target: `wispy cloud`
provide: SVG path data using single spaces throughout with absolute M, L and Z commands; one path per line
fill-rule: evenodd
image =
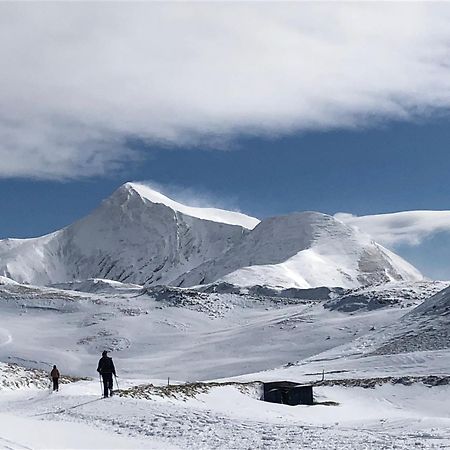
M 336 218 L 347 224 L 357 228 L 373 237 L 375 241 L 379 242 L 390 247 L 405 245 L 415 246 L 420 244 L 427 238 L 442 232 L 446 232 L 450 233 L 450 211 L 407 211 L 397 213 L 363 216 L 360 217 L 345 213 L 339 213 L 335 215 Z
M 186 142 L 211 146 L 238 133 L 279 134 L 300 130 L 366 126 L 384 118 L 409 119 L 426 116 L 450 105 L 449 27 L 450 5 L 435 3 L 314 3 L 4 3 L 0 4 L 0 166 L 0 177 L 29 176 L 47 178 L 90 176 L 114 169 L 135 156 L 125 144 L 130 136 L 150 141 L 182 145 Z

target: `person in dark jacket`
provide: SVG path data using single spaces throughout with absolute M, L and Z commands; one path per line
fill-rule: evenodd
M 57 365 L 53 365 L 53 368 L 50 374 L 53 384 L 53 391 L 58 391 L 59 389 L 59 379 L 60 375 L 59 371 L 56 366 Z
M 105 398 L 113 395 L 113 375 L 116 376 L 115 367 L 112 358 L 107 356 L 107 351 L 103 351 L 101 359 L 99 360 L 97 370 L 101 376 L 103 381 L 104 393 Z

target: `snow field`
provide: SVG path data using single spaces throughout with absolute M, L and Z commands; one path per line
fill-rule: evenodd
M 338 402 L 338 406 L 304 406 L 292 407 L 262 402 L 252 395 L 230 386 L 213 388 L 208 392 L 189 399 L 163 398 L 156 396 L 148 400 L 117 397 L 101 400 L 92 392 L 98 387 L 94 381 L 91 388 L 84 382 L 75 384 L 57 394 L 29 393 L 30 398 L 24 400 L 22 392 L 14 401 L 10 396 L 0 403 L 1 412 L 0 437 L 10 442 L 30 448 L 83 448 L 89 444 L 93 448 L 221 448 L 225 449 L 258 448 L 276 449 L 289 448 L 333 449 L 360 448 L 372 449 L 381 448 L 405 449 L 410 448 L 446 448 L 450 443 L 450 408 L 446 399 L 450 392 L 449 386 L 428 388 L 421 384 L 410 386 L 385 385 L 374 389 L 331 387 L 316 388 L 316 398 L 320 401 L 330 400 Z M 32 431 L 25 437 L 17 433 L 17 426 L 26 426 Z M 55 430 L 48 436 L 42 436 L 39 430 Z
M 448 396 L 450 392 L 448 385 L 429 387 L 417 382 L 409 386 L 386 384 L 371 389 L 337 386 L 315 387 L 316 401 L 338 404 L 291 407 L 259 401 L 257 389 L 217 386 L 189 395 L 162 396 L 154 393 L 146 398 L 134 398 L 125 393 L 134 385 L 163 385 L 167 379 L 188 381 L 224 378 L 234 381 L 265 381 L 286 380 L 302 382 L 319 381 L 324 370 L 326 380 L 439 374 L 446 375 L 450 366 L 450 348 L 389 354 L 375 353 L 394 335 L 402 336 L 415 323 L 410 317 L 440 318 L 433 311 L 446 307 L 446 294 L 427 300 L 428 304 L 413 310 L 423 297 L 441 288 L 436 283 L 398 284 L 349 291 L 342 302 L 338 299 L 316 301 L 258 295 L 222 294 L 163 288 L 143 290 L 136 286 L 91 281 L 69 285 L 77 291 L 8 284 L 0 285 L 0 360 L 45 370 L 41 372 L 1 364 L 0 403 L 0 447 L 17 449 L 32 448 L 100 448 L 299 449 L 377 449 L 446 448 L 450 447 Z M 100 400 L 101 387 L 95 370 L 101 351 L 110 347 L 118 371 L 120 387 L 126 395 Z M 46 375 L 54 362 L 64 374 L 94 377 L 90 380 L 63 385 L 59 393 L 53 395 L 45 388 L 48 383 Z M 352 306 L 350 313 L 333 307 L 343 304 Z M 18 432 L 19 427 L 31 430 L 28 434 Z M 422 322 L 416 318 L 420 333 Z
M 92 294 L 44 288 L 10 289 L 2 291 L 4 300 L 0 306 L 0 329 L 9 343 L 0 347 L 0 360 L 48 370 L 54 363 L 63 370 L 79 376 L 94 376 L 98 357 L 104 348 L 111 350 L 119 370 L 125 377 L 200 380 L 250 373 L 304 359 L 340 345 L 354 341 L 359 336 L 367 335 L 372 327 L 379 327 L 393 322 L 405 314 L 406 310 L 400 307 L 367 311 L 352 315 L 325 310 L 321 302 L 290 300 L 285 304 L 283 300 L 262 297 L 252 298 L 229 294 L 198 294 L 194 296 L 169 292 L 157 301 L 150 294 L 137 296 L 132 287 L 128 296 L 121 291 L 115 295 Z

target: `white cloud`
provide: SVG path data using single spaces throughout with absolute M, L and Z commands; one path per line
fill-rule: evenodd
M 393 247 L 404 245 L 416 246 L 422 243 L 425 239 L 438 233 L 445 232 L 450 233 L 450 211 L 407 211 L 397 213 L 363 216 L 360 217 L 345 213 L 339 213 L 335 215 L 336 218 L 349 225 L 357 228 L 373 237 L 374 240 L 386 246 Z
M 425 116 L 438 109 L 450 107 L 449 23 L 450 5 L 432 3 L 101 3 L 0 3 L 0 20 L 0 176 L 73 177 L 104 173 L 137 156 L 127 149 L 126 140 L 131 136 L 154 142 L 209 144 L 242 133 L 283 133 L 299 130 L 372 125 L 377 120 L 388 118 L 410 119 Z

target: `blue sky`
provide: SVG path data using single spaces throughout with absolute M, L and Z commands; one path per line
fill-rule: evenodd
M 237 209 L 260 218 L 305 210 L 315 210 L 327 213 L 346 212 L 361 215 L 420 209 L 449 209 L 450 187 L 448 181 L 450 129 L 445 119 L 418 124 L 404 123 L 391 123 L 372 129 L 302 133 L 280 138 L 243 138 L 234 140 L 227 150 L 213 150 L 184 147 L 162 147 L 133 143 L 143 153 L 139 163 L 131 162 L 116 173 L 77 181 L 34 181 L 27 179 L 0 180 L 1 198 L 0 236 L 28 237 L 43 234 L 62 227 L 87 214 L 122 183 L 133 180 L 145 180 L 155 183 L 165 192 L 178 198 L 207 199 L 210 204 Z

